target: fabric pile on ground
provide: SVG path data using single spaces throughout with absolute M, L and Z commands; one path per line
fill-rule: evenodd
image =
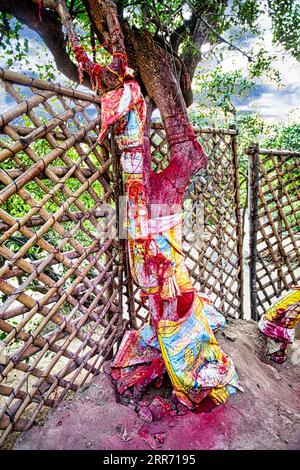
M 300 321 L 300 288 L 290 289 L 289 292 L 277 299 L 261 318 L 258 324 L 259 330 L 267 336 L 267 354 L 272 360 L 278 363 L 283 363 L 286 359 L 286 351 L 288 344 L 293 343 L 295 334 L 295 327 Z

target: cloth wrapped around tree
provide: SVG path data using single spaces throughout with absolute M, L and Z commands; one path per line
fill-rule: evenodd
M 287 345 L 293 343 L 295 334 L 295 327 L 300 321 L 300 286 L 294 287 L 293 288 L 274 302 L 261 318 L 258 324 L 260 331 L 267 336 L 267 354 L 272 360 L 278 363 L 283 363 L 287 358 L 286 353 Z
M 112 366 L 112 375 L 121 394 L 131 386 L 137 395 L 154 379 L 160 379 L 166 371 L 169 375 L 177 398 L 191 409 L 208 394 L 216 403 L 223 403 L 238 387 L 238 378 L 231 360 L 220 348 L 212 332 L 225 324 L 224 318 L 217 310 L 207 296 L 198 293 L 192 285 L 188 271 L 185 265 L 181 245 L 182 226 L 181 211 L 153 218 L 146 201 L 143 154 L 143 128 L 146 112 L 146 106 L 136 81 L 124 81 L 124 87 L 106 94 L 102 99 L 102 127 L 99 139 L 103 139 L 111 125 L 115 124 L 116 140 L 118 148 L 121 153 L 121 161 L 128 199 L 128 216 L 127 220 L 128 238 L 127 242 L 132 276 L 141 290 L 142 297 L 151 297 L 150 310 L 153 326 L 147 325 L 140 330 L 126 332 Z M 151 309 L 154 301 L 161 305 L 160 299 L 167 301 L 177 298 L 177 308 L 170 318 L 165 318 L 162 309 Z M 131 70 L 127 72 L 131 77 Z
M 147 385 L 154 380 L 160 382 L 165 372 L 169 375 L 177 398 L 189 408 L 193 408 L 208 395 L 216 404 L 223 403 L 239 388 L 237 375 L 231 359 L 220 349 L 213 332 L 225 324 L 224 318 L 207 296 L 198 293 L 192 284 L 185 264 L 181 246 L 182 225 L 181 214 L 181 204 L 167 214 L 165 204 L 163 212 L 153 217 L 151 204 L 149 200 L 149 160 L 150 150 L 145 126 L 147 109 L 139 85 L 135 80 L 124 53 L 114 53 L 112 63 L 106 68 L 90 61 L 79 43 L 77 36 L 73 32 L 70 36 L 74 53 L 82 68 L 89 72 L 93 85 L 102 89 L 100 143 L 114 124 L 115 140 L 119 151 L 128 200 L 127 214 L 128 250 L 132 276 L 141 290 L 141 296 L 148 299 L 152 322 L 138 331 L 132 330 L 126 332 L 112 365 L 112 375 L 120 394 L 129 389 L 138 397 Z M 181 123 L 178 132 L 168 136 L 169 145 L 175 145 L 181 142 L 192 142 L 192 148 L 196 149 L 203 161 L 208 160 L 189 122 L 184 116 L 175 116 L 174 123 Z M 156 199 L 169 203 L 165 199 L 166 189 L 156 183 Z M 181 202 L 184 191 L 179 194 L 175 184 L 169 184 L 174 198 Z M 179 169 L 178 165 L 173 164 L 176 182 Z M 164 181 L 167 186 L 170 182 L 164 173 Z

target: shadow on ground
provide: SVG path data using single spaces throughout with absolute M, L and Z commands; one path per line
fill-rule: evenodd
M 72 401 L 64 401 L 49 416 L 43 425 L 33 427 L 21 435 L 14 448 L 19 449 L 150 449 L 174 450 L 185 449 L 300 449 L 300 365 L 293 366 L 289 359 L 284 365 L 268 364 L 260 361 L 258 353 L 264 341 L 253 321 L 235 320 L 230 322 L 223 333 L 218 333 L 218 339 L 222 347 L 233 358 L 245 392 L 231 397 L 227 403 L 218 407 L 212 406 L 210 401 L 204 402 L 198 412 L 191 412 L 172 404 L 168 387 L 149 391 L 143 399 L 145 405 L 139 415 L 132 407 L 116 402 L 115 392 L 107 376 L 103 374 L 97 377 L 93 384 L 80 390 Z

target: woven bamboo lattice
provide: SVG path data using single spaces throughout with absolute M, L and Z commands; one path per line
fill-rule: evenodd
M 251 313 L 252 318 L 257 320 L 276 298 L 288 290 L 290 286 L 299 282 L 300 278 L 300 167 L 300 152 L 296 152 L 284 150 L 271 150 L 261 149 L 256 145 L 250 147 L 248 151 L 249 158 L 250 230 L 250 275 Z
M 92 95 L 13 73 L 0 70 L 7 106 L 0 119 L 1 130 L 0 145 L 0 201 L 1 205 L 0 230 L 0 290 L 2 294 L 0 313 L 0 429 L 4 430 L 1 437 L 2 442 L 12 429 L 21 430 L 30 426 L 43 408 L 56 406 L 69 391 L 74 392 L 97 373 L 116 340 L 123 334 L 118 285 L 118 242 L 112 237 L 104 237 L 98 225 L 103 215 L 103 203 L 113 207 L 114 195 L 109 149 L 96 144 L 99 127 L 99 98 Z
M 215 303 L 224 314 L 241 318 L 243 309 L 243 259 L 242 252 L 243 238 L 238 171 L 237 142 L 237 129 L 194 128 L 201 144 L 209 156 L 209 162 L 207 168 L 194 177 L 185 194 L 183 234 L 183 249 L 188 267 L 195 286 L 203 292 L 210 293 Z M 158 123 L 152 125 L 152 154 L 153 170 L 160 171 L 168 165 L 168 152 L 165 135 L 162 125 Z M 135 302 L 129 302 L 129 309 L 131 313 L 131 318 L 135 318 L 137 326 L 143 324 L 148 316 L 147 307 L 140 301 L 137 289 L 129 279 L 131 299 L 134 295 Z

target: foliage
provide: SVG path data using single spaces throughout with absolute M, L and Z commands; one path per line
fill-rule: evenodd
M 18 69 L 18 65 L 34 74 L 39 78 L 50 80 L 56 80 L 59 74 L 48 50 L 45 45 L 39 44 L 39 47 L 34 50 L 34 61 L 30 60 L 30 53 L 32 49 L 32 44 L 24 34 L 23 25 L 11 15 L 0 12 L 0 64 L 6 68 Z
M 148 30 L 158 42 L 162 43 L 173 54 L 178 54 L 183 58 L 188 52 L 199 54 L 198 44 L 195 34 L 197 28 L 202 27 L 206 44 L 210 44 L 210 53 L 217 54 L 223 54 L 225 45 L 228 50 L 237 49 L 249 59 L 249 65 L 252 77 L 257 77 L 272 69 L 274 56 L 267 51 L 264 46 L 257 52 L 247 50 L 247 42 L 242 50 L 235 45 L 242 40 L 258 35 L 264 41 L 265 30 L 261 18 L 265 15 L 270 15 L 272 22 L 271 27 L 273 35 L 273 43 L 281 45 L 290 55 L 300 59 L 300 4 L 295 0 L 275 0 L 271 1 L 249 0 L 189 0 L 170 0 L 166 2 L 155 0 L 116 0 L 119 15 L 135 28 Z M 6 67 L 15 67 L 17 62 L 21 62 L 36 73 L 40 78 L 53 79 L 57 76 L 51 55 L 45 53 L 42 58 L 37 51 L 32 62 L 29 58 L 29 42 L 24 36 L 21 23 L 11 15 L 0 12 L 0 34 L 1 42 L 0 58 Z M 96 44 L 96 49 L 93 44 L 95 38 L 93 29 L 82 0 L 67 0 L 67 5 L 69 9 L 77 30 L 87 50 L 100 61 L 109 59 L 101 45 Z M 206 59 L 210 58 L 210 54 L 206 54 Z M 37 34 L 39 29 L 37 17 Z M 68 54 L 72 57 L 70 49 Z M 273 69 L 274 79 L 276 74 Z M 198 54 L 197 60 L 201 58 Z
M 238 140 L 238 150 L 240 166 L 240 179 L 243 203 L 246 203 L 247 193 L 247 185 L 248 159 L 246 150 L 251 143 L 258 141 L 261 147 L 270 148 L 279 148 L 295 150 L 300 150 L 300 126 L 298 117 L 291 114 L 288 121 L 284 122 L 272 122 L 264 120 L 261 114 L 257 112 L 237 112 L 235 104 L 236 99 L 240 99 L 248 97 L 252 92 L 256 82 L 248 76 L 241 70 L 236 70 L 232 72 L 225 72 L 219 67 L 207 72 L 199 71 L 195 80 L 195 91 L 201 95 L 196 99 L 196 103 L 190 112 L 190 118 L 194 125 L 207 126 L 228 127 L 234 124 L 237 128 L 239 133 Z
M 250 80 L 243 75 L 242 71 L 238 69 L 232 72 L 223 72 L 221 67 L 216 67 L 203 74 L 200 69 L 195 78 L 195 90 L 205 97 L 206 105 L 209 108 L 216 106 L 220 107 L 224 114 L 226 116 L 230 114 L 236 115 L 236 109 L 232 100 L 234 98 L 244 98 L 249 96 L 254 85 L 254 82 Z
M 285 124 L 282 123 L 274 125 L 271 131 L 264 141 L 264 145 L 268 148 L 276 148 L 287 149 L 291 150 L 300 151 L 300 126 L 299 122 L 295 123 Z
M 274 43 L 281 42 L 284 46 L 285 50 L 291 53 L 296 58 L 300 61 L 300 43 L 299 39 L 300 23 L 300 3 L 294 0 L 278 0 L 276 1 L 268 0 L 269 11 L 272 19 L 272 23 Z
M 18 21 L 11 15 L 7 15 L 3 13 L 0 13 L 0 59 L 4 60 L 7 67 L 9 67 L 13 65 L 15 61 L 24 60 L 25 64 L 28 65 L 29 61 L 27 57 L 29 50 L 29 42 L 27 38 L 22 36 L 22 24 Z

